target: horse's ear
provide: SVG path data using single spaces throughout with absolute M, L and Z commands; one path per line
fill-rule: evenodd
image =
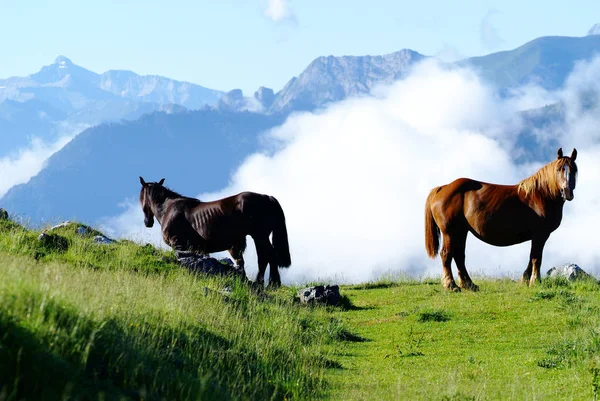
M 139 176 L 140 182 L 143 187 L 146 186 L 146 183 L 144 179 L 140 176 L 140 178 Z
M 163 185 L 165 180 L 165 178 L 162 178 L 158 183 L 159 185 Z
M 572 161 L 575 161 L 577 156 L 577 150 L 574 148 L 570 157 Z
M 562 147 L 558 149 L 557 153 L 558 159 L 562 158 L 563 156 L 563 152 Z

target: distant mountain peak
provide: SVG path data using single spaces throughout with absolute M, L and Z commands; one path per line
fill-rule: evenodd
M 600 23 L 596 23 L 590 28 L 587 34 L 588 36 L 593 35 L 600 35 Z
M 54 63 L 55 65 L 64 66 L 69 66 L 73 65 L 72 61 L 68 58 L 62 55 L 60 55 L 55 59 Z
M 375 85 L 388 84 L 405 76 L 412 65 L 427 57 L 409 49 L 403 49 L 396 52 L 383 55 L 349 56 L 325 56 L 319 57 L 312 61 L 299 76 L 291 79 L 281 91 L 277 93 L 268 112 L 272 113 L 287 112 L 293 110 L 312 110 L 328 103 L 337 101 L 356 95 L 368 94 Z

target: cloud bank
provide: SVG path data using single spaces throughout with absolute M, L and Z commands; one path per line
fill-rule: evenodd
M 0 198 L 4 196 L 9 189 L 15 185 L 25 183 L 32 177 L 38 174 L 42 169 L 50 156 L 61 149 L 72 139 L 72 135 L 64 135 L 52 143 L 46 143 L 37 138 L 33 138 L 29 147 L 20 150 L 12 155 L 0 158 Z
M 515 163 L 517 136 L 523 127 L 519 111 L 561 100 L 565 108 L 565 123 L 538 133 L 542 140 L 557 140 L 569 154 L 572 147 L 579 147 L 579 179 L 574 201 L 565 204 L 563 223 L 551 236 L 545 249 L 543 271 L 559 263 L 573 262 L 592 272 L 600 272 L 598 253 L 595 249 L 595 222 L 600 221 L 600 165 L 595 161 L 600 159 L 599 111 L 590 100 L 600 87 L 600 60 L 578 65 L 562 90 L 552 93 L 533 87 L 520 88 L 506 98 L 497 97 L 495 90 L 467 68 L 447 70 L 431 61 L 418 65 L 408 77 L 389 86 L 376 88 L 372 97 L 349 99 L 317 112 L 291 115 L 284 124 L 266 133 L 265 141 L 272 151 L 250 156 L 232 177 L 228 186 L 217 193 L 199 195 L 199 199 L 210 200 L 247 190 L 271 194 L 278 198 L 286 214 L 293 263 L 291 269 L 281 270 L 284 283 L 300 283 L 310 281 L 364 282 L 389 274 L 440 277 L 442 261 L 427 259 L 424 247 L 424 201 L 431 188 L 463 176 L 503 184 L 514 184 L 554 158 L 554 151 L 541 163 L 521 165 Z M 469 235 L 466 255 L 468 268 L 472 275 L 519 276 L 526 267 L 530 243 L 504 248 L 490 246 Z M 106 223 L 115 232 L 130 237 L 145 235 L 145 240 L 161 244 L 160 231 L 143 229 L 143 217 L 138 204 L 131 202 L 122 216 Z M 248 275 L 256 273 L 256 253 L 250 240 L 246 254 Z

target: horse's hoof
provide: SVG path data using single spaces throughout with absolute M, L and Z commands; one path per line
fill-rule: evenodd
M 446 286 L 444 286 L 445 290 L 453 292 L 461 292 L 460 286 L 459 288 L 455 283 L 454 285 Z
M 473 282 L 470 282 L 466 283 L 461 283 L 461 287 L 462 289 L 470 291 L 475 292 L 479 291 L 479 286 L 475 285 Z

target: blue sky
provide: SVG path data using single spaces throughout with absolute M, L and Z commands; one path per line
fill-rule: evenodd
M 347 55 L 384 54 L 408 47 L 427 55 L 442 54 L 446 57 L 474 56 L 517 47 L 536 37 L 550 35 L 583 36 L 593 24 L 600 21 L 600 0 L 572 2 L 548 0 L 459 1 L 337 0 L 172 0 L 113 0 L 93 1 L 71 0 L 0 0 L 0 77 L 29 74 L 50 63 L 59 55 L 65 55 L 77 64 L 97 72 L 113 69 L 129 69 L 141 74 L 158 74 L 222 90 L 241 88 L 248 95 L 261 85 L 279 90 L 292 76 L 297 75 L 315 58 L 322 55 Z

